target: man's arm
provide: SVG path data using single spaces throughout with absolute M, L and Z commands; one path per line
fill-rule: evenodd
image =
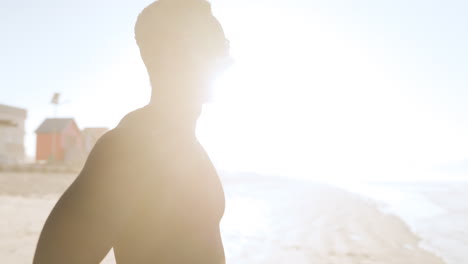
M 37 246 L 33 264 L 99 263 L 106 255 L 112 247 L 113 242 L 132 209 L 136 198 L 136 180 L 130 175 L 132 163 L 128 158 L 132 153 L 121 144 L 113 130 L 101 138 L 92 151 L 83 169 L 77 178 L 61 197 L 50 214 L 43 229 Z

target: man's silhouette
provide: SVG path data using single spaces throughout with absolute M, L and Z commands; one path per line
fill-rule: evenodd
M 218 176 L 207 155 L 195 137 L 195 127 L 203 105 L 210 97 L 210 83 L 217 71 L 221 70 L 229 56 L 228 45 L 221 26 L 211 13 L 210 4 L 202 0 L 160 0 L 145 8 L 138 18 L 135 29 L 136 39 L 149 74 L 153 91 L 151 101 L 148 105 L 129 114 L 123 118 L 119 125 L 101 138 L 92 151 L 81 173 L 59 200 L 46 222 L 38 243 L 34 260 L 34 264 L 99 263 L 113 247 L 118 264 L 160 263 L 175 264 L 219 264 L 225 262 L 224 251 L 220 234 L 219 223 L 224 211 L 224 194 Z

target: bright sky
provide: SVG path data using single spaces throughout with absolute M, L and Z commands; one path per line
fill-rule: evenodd
M 408 174 L 415 176 L 431 168 L 468 160 L 468 48 L 468 1 L 397 0 L 389 1 L 357 0 L 353 1 L 315 0 L 262 1 L 258 0 L 214 0 L 213 8 L 231 41 L 233 55 L 237 64 L 217 81 L 216 102 L 206 107 L 200 121 L 198 134 L 217 166 L 222 169 L 264 172 L 307 177 L 383 177 Z M 52 106 L 48 104 L 53 93 L 61 92 L 64 103 L 59 109 L 59 116 L 73 116 L 81 128 L 92 126 L 112 127 L 128 112 L 147 103 L 150 91 L 148 79 L 133 39 L 133 27 L 138 14 L 151 0 L 118 1 L 70 0 L 16 0 L 3 3 L 0 9 L 0 30 L 2 37 L 0 44 L 0 103 L 26 108 L 29 112 L 26 140 L 29 155 L 34 153 L 34 131 L 43 119 L 52 115 Z

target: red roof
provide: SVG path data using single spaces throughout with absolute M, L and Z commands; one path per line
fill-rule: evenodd
M 64 129 L 68 127 L 70 123 L 74 123 L 76 124 L 73 118 L 49 118 L 45 120 L 44 120 L 42 124 L 35 130 L 36 134 L 58 133 L 62 132 Z

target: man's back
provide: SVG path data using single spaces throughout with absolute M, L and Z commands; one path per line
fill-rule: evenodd
M 138 195 L 139 199 L 136 203 L 133 212 L 114 245 L 114 250 L 118 263 L 224 263 L 224 251 L 222 245 L 219 228 L 219 223 L 224 211 L 224 194 L 217 174 L 204 150 L 195 138 L 189 134 L 158 128 L 148 128 L 149 117 L 143 110 L 141 114 L 136 114 L 128 120 L 122 122 L 122 129 L 128 129 L 129 134 L 135 134 L 129 131 L 146 131 L 141 133 L 141 137 L 135 139 L 138 150 L 142 154 L 135 163 L 139 165 L 135 177 L 144 177 L 144 182 Z
M 65 193 L 57 204 L 46 223 L 37 250 L 43 255 L 36 255 L 35 263 L 46 263 L 40 260 L 47 259 L 48 263 L 95 263 L 100 261 L 113 246 L 117 263 L 224 263 L 224 252 L 219 230 L 219 223 L 224 211 L 224 196 L 219 179 L 212 165 L 203 149 L 193 136 L 179 131 L 155 126 L 151 128 L 151 116 L 143 110 L 138 110 L 124 119 L 118 127 L 105 135 L 96 145 L 78 178 Z M 41 245 L 46 245 L 52 249 L 41 249 Z M 54 254 L 52 259 L 46 254 Z

